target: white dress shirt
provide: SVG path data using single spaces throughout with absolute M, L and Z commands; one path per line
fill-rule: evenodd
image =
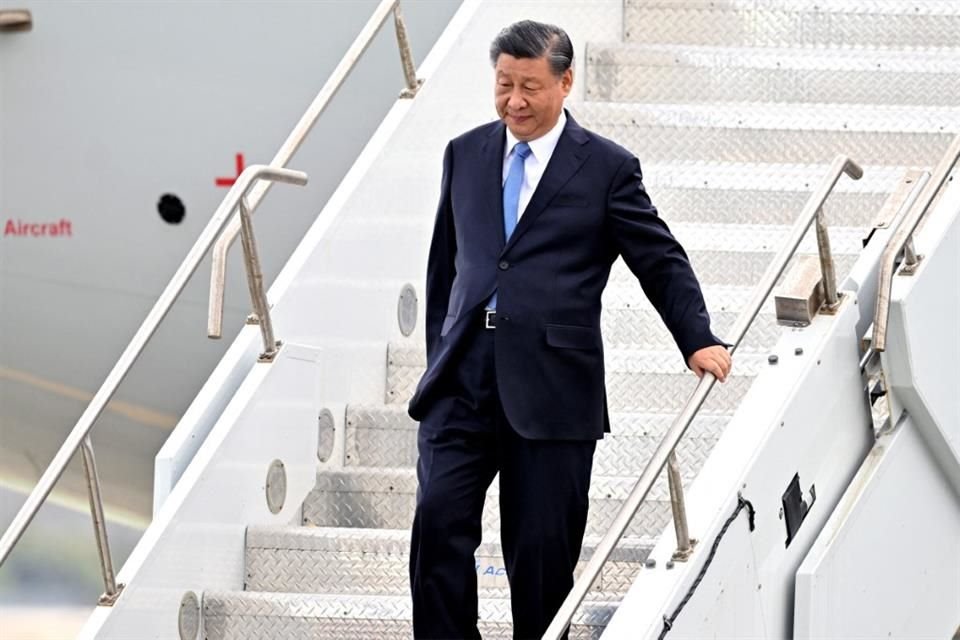
M 559 140 L 567 119 L 565 113 L 561 110 L 560 116 L 554 127 L 541 137 L 527 142 L 532 152 L 526 159 L 524 165 L 524 179 L 520 190 L 518 208 L 518 220 L 520 219 L 540 181 Z M 514 153 L 514 148 L 519 141 L 507 127 L 506 134 L 505 154 L 503 159 L 502 186 L 505 182 Z

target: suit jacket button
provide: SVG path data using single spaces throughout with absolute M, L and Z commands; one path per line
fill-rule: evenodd
M 498 266 L 500 270 L 505 271 L 509 269 L 510 265 L 508 261 L 500 261 Z

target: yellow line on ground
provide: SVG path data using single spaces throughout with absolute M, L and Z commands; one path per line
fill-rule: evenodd
M 8 368 L 0 367 L 0 379 L 6 379 L 33 387 L 63 397 L 89 403 L 94 395 L 78 388 L 42 378 L 26 372 Z M 149 426 L 171 431 L 177 423 L 177 417 L 171 414 L 160 412 L 132 403 L 116 400 L 112 400 L 106 407 L 106 411 L 121 415 L 133 421 Z
M 78 487 L 63 487 L 52 491 L 45 500 L 45 504 L 53 504 L 73 511 L 90 514 L 89 497 L 84 493 L 85 489 Z M 114 522 L 130 528 L 141 529 L 146 529 L 151 521 L 151 516 L 112 503 L 108 498 L 109 491 L 104 497 L 105 514 L 107 522 Z M 9 477 L 0 475 L 0 488 L 6 489 L 26 497 L 32 492 L 37 481 L 16 477 Z M 0 634 L 0 638 L 7 639 Z

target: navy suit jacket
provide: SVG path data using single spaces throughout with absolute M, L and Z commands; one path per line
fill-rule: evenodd
M 427 369 L 409 406 L 410 417 L 421 421 L 445 388 L 444 379 L 457 365 L 464 341 L 481 321 L 480 313 L 494 291 L 498 291 L 495 355 L 496 382 L 502 407 L 512 427 L 522 436 L 535 439 L 600 439 L 609 428 L 601 331 L 601 296 L 615 259 L 621 255 L 670 330 L 685 360 L 702 347 L 723 343 L 712 334 L 702 294 L 686 254 L 657 213 L 644 188 L 638 158 L 615 143 L 580 127 L 568 113 L 567 122 L 540 182 L 509 241 L 505 242 L 502 208 L 502 170 L 506 127 L 500 120 L 474 129 L 449 142 L 444 155 L 441 194 L 428 261 L 426 296 Z

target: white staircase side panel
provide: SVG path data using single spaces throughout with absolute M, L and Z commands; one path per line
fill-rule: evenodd
M 244 583 L 244 547 L 246 526 L 258 524 L 287 524 L 298 520 L 303 499 L 315 484 L 317 457 L 319 388 L 323 381 L 319 364 L 322 353 L 317 349 L 286 343 L 272 364 L 255 364 L 116 578 L 126 586 L 114 607 L 97 607 L 80 634 L 80 638 L 177 638 L 181 597 L 189 590 L 199 593 L 210 588 L 241 589 Z M 265 493 L 268 468 L 275 459 L 285 464 L 286 492 L 282 509 L 275 516 L 269 509 Z
M 153 517 L 157 516 L 161 508 L 228 403 L 255 363 L 259 348 L 262 344 L 258 326 L 246 326 L 240 333 L 205 383 L 155 457 L 153 495 Z
M 900 406 L 911 415 L 955 490 L 960 494 L 960 378 L 957 374 L 957 364 L 960 360 L 960 183 L 955 179 L 947 187 L 936 207 L 929 211 L 915 240 L 916 249 L 923 257 L 915 275 L 895 275 L 893 282 L 888 330 L 888 349 L 883 355 L 883 363 L 891 390 L 892 415 L 898 415 Z
M 948 638 L 960 627 L 960 496 L 952 490 L 921 433 L 914 417 L 908 416 L 891 432 L 882 434 L 796 574 L 795 640 L 874 638 L 912 639 L 917 638 Z
M 641 571 L 607 628 L 603 638 L 656 638 L 662 632 L 664 616 L 671 616 L 690 589 L 725 521 L 736 510 L 738 493 L 755 507 L 755 531 L 749 531 L 746 509 L 738 515 L 720 542 L 715 558 L 669 632 L 668 638 L 785 638 L 791 635 L 795 572 L 872 445 L 871 418 L 859 369 L 860 305 L 849 291 L 836 317 L 818 315 L 808 328 L 786 331 L 771 353 L 780 358 L 761 372 L 686 496 L 691 537 L 700 540 L 691 559 L 666 568 L 676 545 L 672 526 L 666 530 L 651 555 L 657 567 Z M 792 542 L 786 547 L 786 527 L 781 515 L 781 498 L 796 473 L 805 498 L 809 502 L 811 484 L 816 486 L 816 499 Z

